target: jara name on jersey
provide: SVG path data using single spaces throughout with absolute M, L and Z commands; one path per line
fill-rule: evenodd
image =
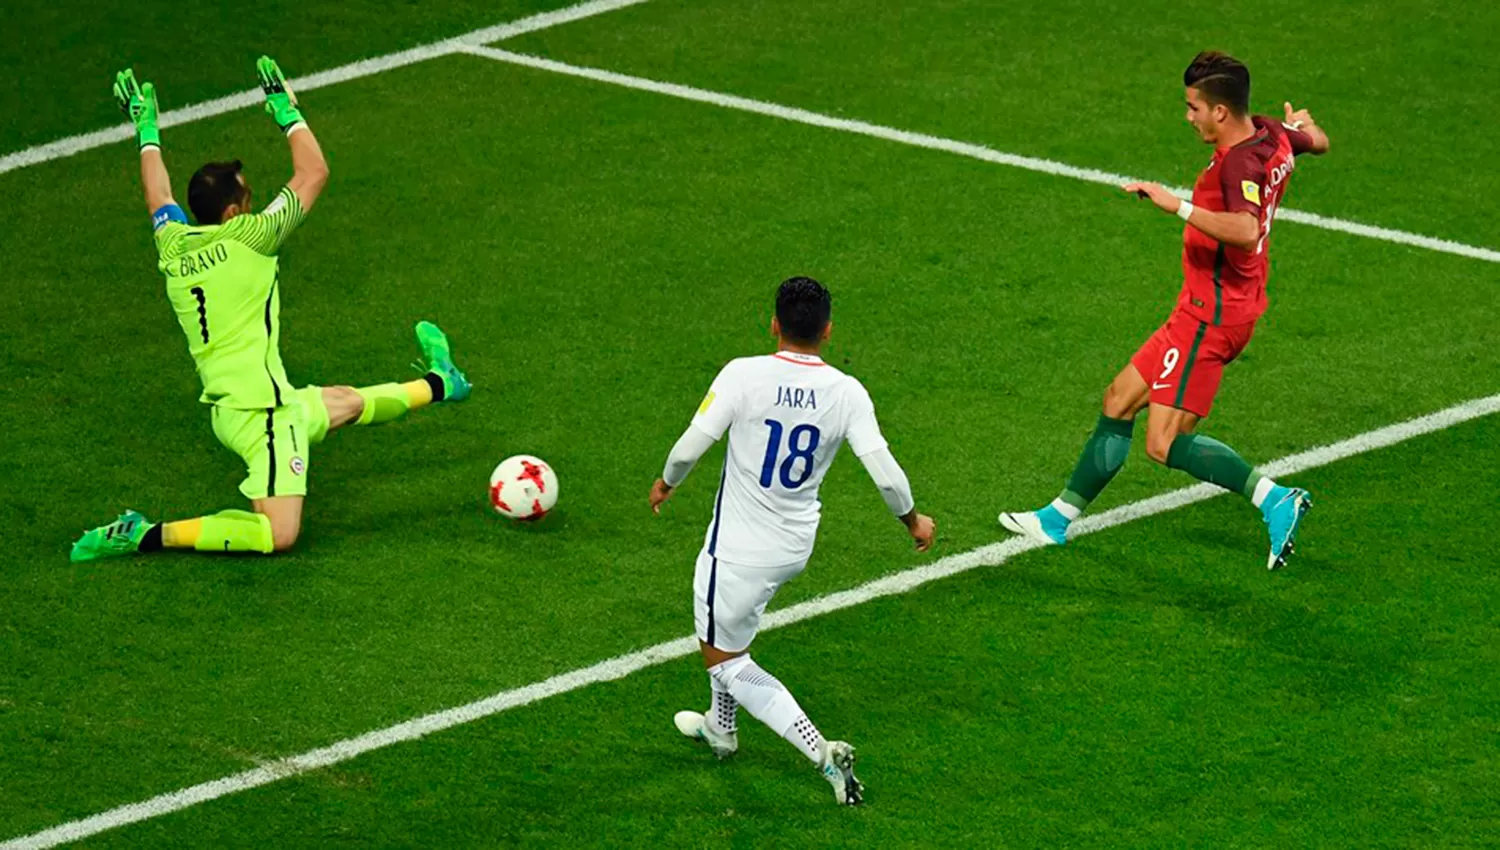
M 778 386 L 776 406 L 797 409 L 817 409 L 815 390 L 809 389 Z

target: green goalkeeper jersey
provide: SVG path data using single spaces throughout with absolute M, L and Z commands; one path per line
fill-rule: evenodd
M 295 192 L 285 187 L 262 213 L 237 215 L 220 226 L 193 226 L 169 220 L 155 232 L 160 271 L 164 274 L 168 296 L 185 335 L 203 387 L 202 402 L 235 409 L 278 408 L 292 399 L 292 387 L 286 376 L 279 349 L 278 249 L 306 216 Z

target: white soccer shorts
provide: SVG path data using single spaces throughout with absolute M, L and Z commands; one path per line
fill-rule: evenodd
M 694 608 L 696 632 L 700 640 L 724 652 L 739 652 L 747 649 L 757 634 L 761 618 L 770 600 L 781 586 L 802 572 L 807 560 L 780 567 L 756 567 L 731 564 L 709 555 L 706 550 L 701 551 L 696 564 L 694 587 Z

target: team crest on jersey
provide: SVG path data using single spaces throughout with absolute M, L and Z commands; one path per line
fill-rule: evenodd
M 1245 199 L 1259 207 L 1261 204 L 1259 183 L 1249 180 L 1243 180 L 1241 184 L 1242 191 Z
M 712 405 L 716 397 L 716 392 L 710 391 L 706 396 L 700 405 L 697 412 L 699 416 L 706 414 Z
M 289 467 L 292 473 L 299 476 L 304 474 L 306 468 L 304 460 L 300 456 L 294 455 L 289 462 Z

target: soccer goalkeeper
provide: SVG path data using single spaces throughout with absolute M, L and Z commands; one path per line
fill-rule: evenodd
M 330 430 L 349 424 L 369 425 L 387 422 L 430 403 L 463 401 L 472 387 L 452 361 L 448 341 L 435 324 L 419 322 L 415 332 L 429 369 L 421 379 L 356 389 L 348 386 L 294 388 L 287 377 L 279 350 L 278 251 L 317 201 L 330 175 L 322 151 L 278 65 L 266 56 L 256 64 L 268 111 L 287 138 L 294 176 L 261 213 L 252 212 L 251 191 L 238 161 L 211 163 L 200 168 L 189 182 L 188 201 L 198 225 L 192 227 L 174 199 L 161 151 L 156 94 L 152 83 L 138 84 L 130 68 L 116 75 L 114 96 L 138 131 L 142 182 L 167 290 L 203 385 L 202 402 L 211 405 L 213 431 L 221 443 L 244 458 L 248 475 L 240 487 L 254 511 L 229 510 L 193 519 L 153 524 L 131 509 L 114 522 L 88 532 L 72 547 L 72 562 L 172 548 L 214 552 L 277 552 L 290 548 L 298 538 L 310 469 L 309 452 Z

